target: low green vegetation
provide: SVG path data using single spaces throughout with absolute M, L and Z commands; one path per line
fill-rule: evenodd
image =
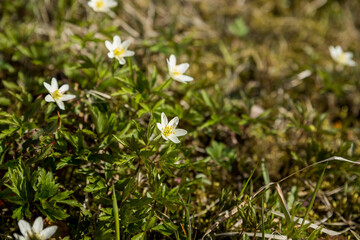
M 360 41 L 360 5 L 358 1 L 293 1 L 281 0 L 275 1 L 210 0 L 206 1 L 146 0 L 122 1 L 102 0 L 69 0 L 47 1 L 2 0 L 0 6 L 0 181 L 0 239 L 185 239 L 360 239 L 360 161 L 360 124 L 359 63 Z

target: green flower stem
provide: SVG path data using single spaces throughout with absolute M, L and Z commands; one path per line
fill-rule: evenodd
M 127 57 L 129 70 L 131 80 L 134 82 L 134 74 L 132 64 L 131 57 L 129 57 L 128 59 Z

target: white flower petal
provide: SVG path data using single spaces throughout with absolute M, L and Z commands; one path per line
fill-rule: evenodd
M 185 75 L 179 75 L 181 76 L 176 76 L 172 79 L 182 82 L 186 82 L 193 81 L 193 78 L 189 76 Z
M 49 239 L 56 231 L 57 230 L 57 226 L 52 226 L 48 227 L 42 231 L 41 230 L 41 234 L 44 238 L 45 236 L 45 239 Z
M 122 56 L 123 57 L 127 57 L 134 56 L 135 55 L 134 51 L 127 50 Z
M 108 55 L 109 58 L 114 58 L 115 56 L 113 52 L 109 52 Z
M 108 4 L 109 9 L 110 8 L 114 7 L 118 5 L 118 3 L 114 1 L 109 1 Z
M 60 101 L 66 101 L 71 100 L 77 97 L 75 95 L 67 94 L 65 95 L 63 95 L 60 99 Z
M 356 66 L 356 62 L 350 59 L 347 61 L 347 65 L 350 66 Z
M 172 72 L 172 67 L 171 67 L 169 59 L 166 59 L 168 67 L 169 73 L 171 75 L 173 71 Z
M 175 129 L 175 136 L 183 136 L 187 134 L 187 131 L 183 129 Z
M 90 7 L 95 11 L 97 11 L 96 3 L 92 1 L 90 2 L 88 2 L 89 7 Z
M 45 82 L 43 83 L 45 87 L 49 92 L 50 93 L 52 93 L 52 89 L 51 85 Z
M 126 64 L 126 62 L 124 58 L 118 58 L 120 64 L 122 65 Z
M 42 217 L 37 217 L 35 221 L 34 222 L 32 229 L 33 229 L 34 233 L 38 234 L 39 233 L 43 230 L 43 221 Z
M 171 68 L 175 67 L 176 65 L 176 57 L 173 55 L 171 55 L 169 59 L 169 64 Z
M 167 138 L 170 138 L 168 139 L 175 143 L 180 143 L 179 139 L 174 135 L 171 135 Z
M 177 116 L 173 118 L 168 124 L 168 126 L 173 126 L 175 129 L 177 125 L 178 125 L 179 119 Z
M 330 46 L 329 49 L 330 54 L 333 59 L 335 57 L 334 52 L 334 47 L 332 46 Z
M 114 50 L 113 49 L 112 44 L 110 41 L 106 40 L 105 43 L 106 48 L 110 51 Z
M 52 78 L 51 83 L 51 87 L 53 91 L 58 90 L 58 84 L 56 78 Z
M 129 40 L 125 40 L 122 44 L 122 48 L 125 49 L 127 49 L 131 43 L 131 41 Z
M 343 52 L 342 48 L 340 47 L 342 46 L 336 46 L 335 49 L 335 54 L 338 56 L 340 56 Z
M 115 48 L 120 46 L 121 44 L 121 38 L 117 35 L 113 37 L 113 47 Z
M 20 220 L 18 223 L 18 225 L 20 229 L 20 231 L 24 237 L 27 237 L 29 232 L 30 234 L 32 231 L 30 224 L 26 221 L 24 220 Z
M 187 63 L 182 63 L 184 64 L 179 64 L 177 67 L 178 72 L 183 73 L 185 73 L 188 68 L 189 68 L 189 64 Z
M 69 91 L 69 85 L 67 84 L 62 85 L 59 89 L 59 91 L 61 91 L 63 93 L 67 91 L 68 89 Z
M 349 59 L 353 58 L 353 53 L 351 52 L 346 52 L 345 53 L 344 52 L 345 58 Z
M 163 130 L 168 124 L 168 120 L 164 112 L 162 112 L 161 117 L 161 123 Z
M 16 238 L 14 239 L 21 240 L 26 240 L 25 237 L 22 236 L 15 233 L 12 235 Z
M 161 123 L 157 123 L 157 128 L 162 132 L 163 131 L 163 127 L 162 127 Z
M 164 140 L 168 140 L 168 138 L 163 134 L 161 134 Z
M 56 101 L 56 102 L 58 106 L 61 110 L 65 110 L 65 106 L 63 102 L 61 101 Z

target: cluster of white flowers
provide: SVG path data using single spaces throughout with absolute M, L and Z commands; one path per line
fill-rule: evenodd
M 29 239 L 45 240 L 49 239 L 56 231 L 57 230 L 57 226 L 51 226 L 44 229 L 43 228 L 43 221 L 42 217 L 38 217 L 34 222 L 33 226 L 31 227 L 30 223 L 24 220 L 20 220 L 18 223 L 19 228 L 22 235 L 14 234 L 15 239 L 20 240 L 31 240 Z
M 112 59 L 116 58 L 119 62 L 122 65 L 126 64 L 125 57 L 130 57 L 135 55 L 134 51 L 127 50 L 131 43 L 130 39 L 122 42 L 120 37 L 117 35 L 113 37 L 113 42 L 105 40 L 105 45 L 108 50 L 108 57 Z M 63 93 L 69 89 L 68 83 L 59 88 L 58 89 L 58 84 L 56 79 L 52 77 L 51 85 L 44 82 L 44 85 L 50 94 L 45 97 L 45 101 L 50 102 L 56 102 L 60 109 L 64 110 L 65 108 L 63 101 L 74 99 L 76 95 L 67 95 Z M 179 142 L 177 136 L 184 136 L 187 132 L 181 129 L 175 129 L 179 120 L 177 116 L 168 123 L 166 115 L 162 112 L 161 117 L 161 124 L 158 122 L 158 127 L 164 139 L 168 140 L 169 139 L 175 143 Z M 176 58 L 174 55 L 170 55 L 169 59 L 167 59 L 168 71 L 171 78 L 182 83 L 193 81 L 193 78 L 184 74 L 190 66 L 188 63 L 176 64 Z M 352 59 L 353 55 L 351 52 L 344 52 L 340 46 L 330 46 L 329 48 L 330 54 L 334 61 L 343 66 L 356 66 L 356 62 Z M 109 12 L 111 8 L 117 6 L 117 2 L 113 0 L 90 0 L 88 4 L 95 12 Z
M 126 64 L 125 57 L 130 57 L 135 55 L 135 51 L 127 50 L 131 43 L 130 39 L 122 42 L 120 36 L 117 35 L 113 37 L 113 42 L 106 40 L 105 45 L 108 50 L 108 57 L 112 59 L 114 58 L 118 60 L 121 65 Z M 59 88 L 57 80 L 53 77 L 50 84 L 44 82 L 44 87 L 48 90 L 49 94 L 45 96 L 45 102 L 55 102 L 61 110 L 65 110 L 64 102 L 75 98 L 75 95 L 67 94 L 63 94 L 69 89 L 69 85 L 65 84 Z M 176 137 L 185 135 L 188 131 L 181 129 L 175 129 L 179 121 L 178 117 L 173 118 L 169 123 L 164 112 L 161 115 L 161 124 L 158 122 L 158 127 L 161 132 L 162 136 L 165 140 L 170 140 L 175 143 L 179 143 L 181 141 Z M 186 83 L 194 80 L 193 78 L 184 74 L 190 66 L 188 63 L 176 64 L 176 58 L 174 55 L 170 55 L 169 59 L 167 59 L 168 71 L 171 78 L 179 82 Z M 117 2 L 113 0 L 91 0 L 87 3 L 95 12 L 109 12 L 111 8 L 117 6 Z

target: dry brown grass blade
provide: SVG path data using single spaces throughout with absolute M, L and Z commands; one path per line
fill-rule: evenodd
M 230 232 L 228 233 L 224 233 L 216 234 L 216 236 L 234 236 L 239 235 L 237 236 L 247 235 L 249 237 L 262 237 L 262 233 L 257 233 L 243 232 Z M 283 240 L 291 240 L 291 238 L 286 238 L 288 237 L 284 235 L 270 234 L 264 234 L 264 237 L 268 239 Z
M 352 230 L 350 230 L 354 237 L 358 240 L 360 240 L 360 235 L 355 232 Z
M 240 206 L 237 206 L 230 211 L 231 212 L 226 212 L 226 214 L 218 219 L 205 233 L 202 238 L 203 239 L 209 234 L 216 228 L 218 227 L 220 223 L 234 215 L 238 212 L 238 208 L 245 206 L 245 201 L 242 202 L 238 205 Z
M 326 234 L 330 236 L 338 236 L 348 231 L 349 230 L 348 228 L 340 232 L 337 232 L 329 229 L 323 228 L 322 227 L 321 232 Z M 283 218 L 285 218 L 285 215 L 282 213 L 276 211 L 268 210 L 266 210 L 277 216 Z M 316 229 L 317 229 L 321 226 L 313 223 L 309 225 L 309 228 Z M 303 218 L 296 217 L 292 218 L 298 223 L 301 224 L 303 220 Z M 305 220 L 305 224 L 309 224 L 310 222 L 311 221 Z
M 280 186 L 277 182 L 276 184 L 276 188 L 275 186 L 278 195 L 280 198 L 280 203 L 283 210 L 285 214 L 285 216 L 287 223 L 290 223 L 291 221 L 291 216 L 288 208 L 287 205 L 286 201 Z

